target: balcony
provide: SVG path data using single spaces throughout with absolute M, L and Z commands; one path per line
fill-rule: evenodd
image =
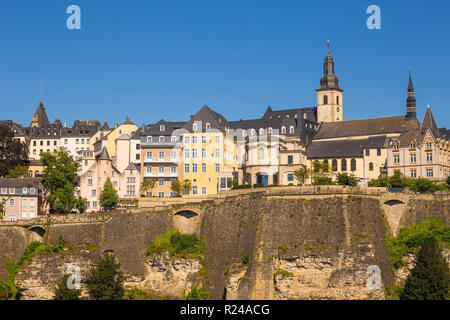
M 144 177 L 147 178 L 176 178 L 178 177 L 178 173 L 154 173 L 144 172 Z

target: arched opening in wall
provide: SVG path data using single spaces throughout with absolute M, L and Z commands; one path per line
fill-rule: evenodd
M 45 229 L 39 226 L 33 226 L 35 227 L 31 227 L 29 230 L 35 234 L 37 234 L 40 238 L 44 238 L 45 234 Z
M 182 234 L 193 234 L 197 232 L 199 227 L 200 219 L 200 217 L 197 213 L 190 210 L 184 210 L 174 214 L 173 221 L 174 227 Z
M 181 211 L 177 213 L 176 212 L 175 216 L 181 216 L 187 219 L 190 219 L 195 217 L 199 215 L 198 214 L 192 211 Z
M 384 204 L 392 207 L 393 206 L 403 204 L 405 203 L 399 200 L 389 200 L 390 201 L 386 201 Z

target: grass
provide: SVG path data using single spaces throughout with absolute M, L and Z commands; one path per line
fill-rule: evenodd
M 281 275 L 282 280 L 283 279 L 287 277 L 293 276 L 293 273 L 288 271 L 284 269 L 279 269 L 274 272 L 274 279 L 277 275 Z
M 170 300 L 170 298 L 168 297 L 161 297 L 153 294 L 144 290 L 137 288 L 132 288 L 130 289 L 125 291 L 124 298 L 122 299 L 127 300 Z
M 147 250 L 147 255 L 158 254 L 162 254 L 167 251 L 171 257 L 194 258 L 203 258 L 204 253 L 205 249 L 205 241 L 201 241 L 195 234 L 183 235 L 179 231 L 175 230 L 169 230 L 164 234 L 157 235 L 155 239 L 151 243 Z

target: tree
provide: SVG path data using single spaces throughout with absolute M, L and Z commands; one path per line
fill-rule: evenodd
M 313 185 L 334 185 L 333 179 L 331 177 L 332 173 L 330 173 L 329 166 L 327 162 L 321 163 L 320 161 L 316 160 L 315 160 L 312 165 L 313 165 L 313 169 L 311 173 L 312 175 Z
M 78 209 L 79 213 L 84 213 L 86 208 L 87 200 L 87 199 L 80 196 L 80 197 L 74 199 L 73 202 L 73 206 L 77 211 Z
M 156 184 L 156 180 L 154 179 L 146 179 L 144 178 L 143 182 L 141 184 L 141 191 L 145 196 L 145 193 L 149 190 L 153 190 L 153 189 Z
M 7 174 L 6 178 L 16 178 L 27 177 L 29 176 L 28 169 L 29 168 L 19 165 L 14 168 L 9 170 L 8 174 Z
M 177 194 L 177 195 L 181 195 L 180 194 L 182 190 L 182 185 L 180 181 L 179 180 L 175 180 L 177 181 L 172 182 L 171 186 L 171 190 Z
M 101 207 L 105 209 L 111 209 L 116 207 L 118 203 L 118 195 L 109 177 L 108 177 L 104 184 L 103 189 L 101 193 L 99 198 Z
M 433 237 L 425 240 L 420 250 L 416 256 L 416 261 L 415 266 L 412 270 L 405 283 L 404 289 L 400 295 L 400 300 L 444 300 L 449 297 L 450 279 L 449 265 L 443 255 L 437 240 Z
M 446 182 L 449 186 L 450 184 L 450 176 L 448 176 Z
M 24 165 L 28 158 L 28 149 L 27 145 L 14 137 L 14 134 L 10 127 L 5 123 L 0 123 L 0 177 L 6 176 L 10 170 L 20 165 Z
M 189 179 L 185 179 L 183 182 L 182 187 L 186 195 L 186 190 L 190 191 L 192 187 L 192 183 Z
M 338 173 L 337 178 L 337 182 L 339 185 L 350 186 L 357 186 L 357 181 L 352 175 L 350 176 L 346 173 L 341 173 L 343 174 Z
M 294 171 L 294 175 L 296 178 L 299 184 L 305 184 L 305 180 L 309 178 L 309 170 L 306 168 L 301 168 L 299 169 Z
M 78 167 L 78 163 L 74 161 L 72 157 L 62 147 L 55 153 L 41 153 L 41 163 L 45 168 L 43 172 L 42 183 L 49 193 L 47 200 L 50 205 L 51 212 L 65 213 L 70 212 L 72 208 L 72 201 L 74 196 L 73 192 L 75 187 L 75 177 Z
M 6 207 L 7 201 L 9 201 L 11 197 L 11 196 L 7 198 L 2 198 L 0 202 L 0 221 L 2 221 L 4 217 L 4 215 L 6 212 Z
M 91 299 L 100 300 L 121 300 L 124 295 L 124 289 L 123 284 L 125 279 L 123 274 L 120 270 L 120 263 L 116 262 L 114 254 L 105 254 L 96 266 L 92 267 L 88 274 L 86 282 L 89 295 Z
M 61 279 L 57 286 L 54 290 L 54 295 L 53 300 L 80 300 L 81 290 L 79 289 L 69 289 L 67 283 L 70 276 L 71 275 L 65 274 Z

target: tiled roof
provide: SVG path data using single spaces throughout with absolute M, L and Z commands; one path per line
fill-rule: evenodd
M 35 188 L 39 189 L 41 186 L 41 179 L 39 178 L 0 178 L 0 188 L 2 187 L 15 188 L 25 188 L 23 187 L 30 188 Z
M 362 157 L 364 149 L 375 149 L 384 147 L 386 139 L 386 136 L 381 136 L 377 137 L 371 137 L 367 139 L 349 140 L 321 141 L 313 141 L 307 149 L 307 157 L 310 159 L 341 158 Z

